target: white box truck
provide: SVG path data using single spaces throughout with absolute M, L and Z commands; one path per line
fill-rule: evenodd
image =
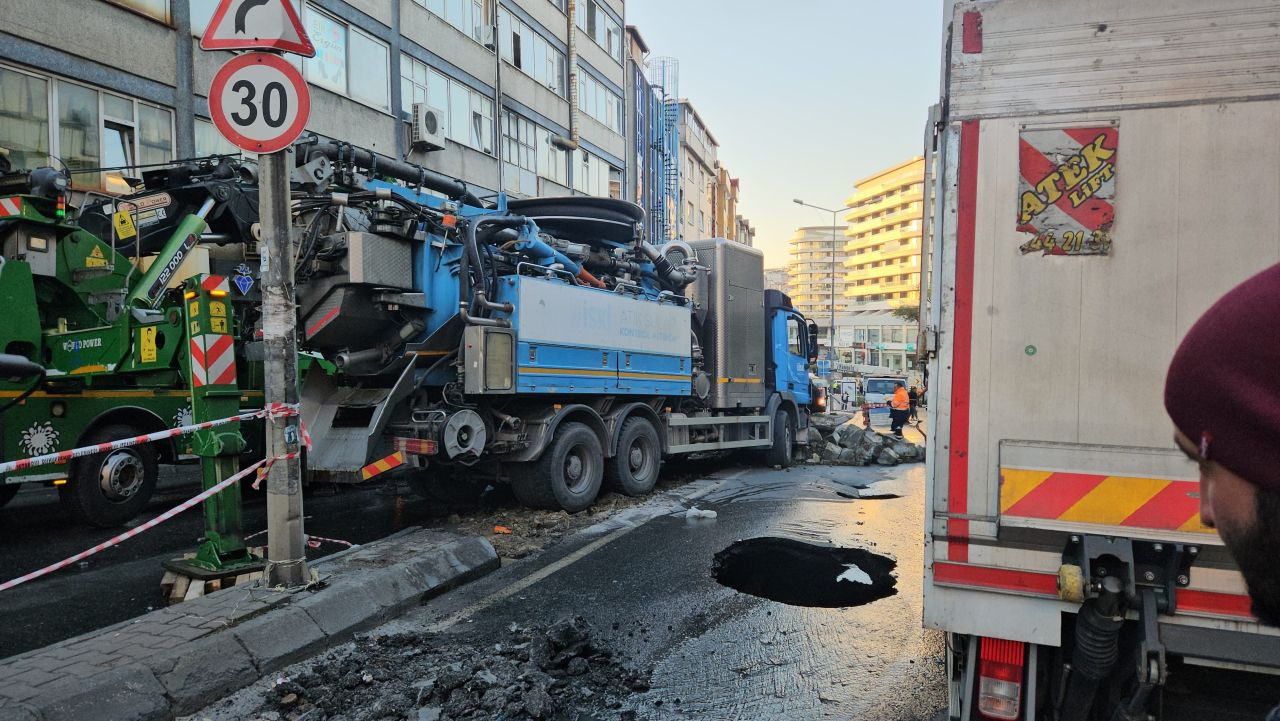
M 1175 449 L 1161 397 L 1170 356 L 1189 327 L 1222 293 L 1280 258 L 1280 4 L 1274 0 L 1125 0 L 951 0 L 946 10 L 940 103 L 933 109 L 926 139 L 929 195 L 923 265 L 929 270 L 921 344 L 930 359 L 924 624 L 946 632 L 951 719 L 1261 719 L 1280 698 L 1280 635 L 1253 619 L 1243 580 L 1216 534 L 1199 523 L 1197 468 Z M 1220 353 L 1249 353 L 1249 338 L 1243 338 Z

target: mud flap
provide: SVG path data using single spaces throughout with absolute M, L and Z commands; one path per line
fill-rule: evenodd
M 387 388 L 356 388 L 339 386 L 332 376 L 314 366 L 307 374 L 301 391 L 302 418 L 313 440 L 313 449 L 308 453 L 307 464 L 309 471 L 322 473 L 327 481 L 339 483 L 356 483 L 362 481 L 362 469 L 371 462 L 386 455 L 391 447 L 381 436 L 394 408 L 412 393 L 416 366 L 415 356 L 405 367 L 393 385 Z

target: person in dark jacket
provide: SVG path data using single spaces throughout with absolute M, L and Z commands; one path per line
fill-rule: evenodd
M 918 411 L 917 411 L 920 398 L 920 393 L 918 388 L 914 385 L 908 390 L 909 404 L 909 420 L 915 422 L 919 422 Z

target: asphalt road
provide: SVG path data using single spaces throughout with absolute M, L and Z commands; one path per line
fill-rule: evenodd
M 946 704 L 942 637 L 921 628 L 923 465 L 890 469 L 802 466 L 790 470 L 726 469 L 639 507 L 620 512 L 533 557 L 512 563 L 490 576 L 429 603 L 419 611 L 376 629 L 371 637 L 418 633 L 434 646 L 489 647 L 504 640 L 512 626 L 547 628 L 563 617 L 583 616 L 593 630 L 592 643 L 606 647 L 631 668 L 649 672 L 651 689 L 631 696 L 625 706 L 641 719 L 813 720 L 905 721 L 931 719 Z M 741 539 L 782 538 L 828 548 L 862 549 L 896 561 L 896 572 L 874 595 L 897 592 L 859 606 L 824 608 L 784 604 L 727 588 L 712 577 L 716 555 Z M 803 572 L 805 566 L 760 558 L 746 566 L 776 577 L 761 588 L 766 592 L 792 592 L 835 581 L 833 573 L 818 578 Z M 271 693 L 264 682 L 196 714 L 213 720 L 253 717 Z M 715 519 L 687 519 L 689 506 L 718 513 Z M 621 718 L 619 709 L 590 709 L 590 718 Z M 296 667 L 278 675 L 288 678 L 304 669 Z M 435 671 L 424 663 L 423 676 Z
M 163 571 L 160 562 L 194 550 L 204 528 L 200 509 L 193 509 L 142 534 L 67 568 L 0 593 L 0 657 L 10 656 L 146 613 L 165 604 L 159 583 Z M 311 534 L 364 544 L 409 526 L 439 524 L 447 510 L 434 509 L 393 482 L 341 487 L 325 486 L 309 490 L 305 495 L 306 531 Z M 0 513 L 0 582 L 59 561 L 119 534 L 123 529 L 97 529 L 75 523 L 62 512 L 54 488 L 24 488 Z M 199 466 L 162 466 L 157 492 L 146 510 L 124 528 L 135 527 L 200 491 Z M 247 535 L 266 528 L 265 494 L 251 493 L 245 499 L 244 522 Z M 312 559 L 343 549 L 341 545 L 325 543 L 308 552 Z M 259 536 L 248 543 L 265 545 L 265 536 Z

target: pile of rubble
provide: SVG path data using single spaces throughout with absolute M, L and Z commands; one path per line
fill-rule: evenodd
M 925 461 L 925 447 L 863 426 L 850 413 L 834 412 L 812 416 L 810 420 L 809 436 L 810 462 L 837 465 L 893 465 Z
M 646 676 L 618 664 L 609 651 L 593 644 L 587 622 L 575 616 L 538 630 L 512 625 L 504 642 L 477 646 L 445 636 L 412 633 L 363 638 L 348 650 L 330 655 L 296 677 L 276 683 L 258 714 L 265 719 L 318 721 L 322 719 L 440 721 L 491 719 L 634 719 L 633 713 L 622 708 L 625 697 L 650 690 Z

